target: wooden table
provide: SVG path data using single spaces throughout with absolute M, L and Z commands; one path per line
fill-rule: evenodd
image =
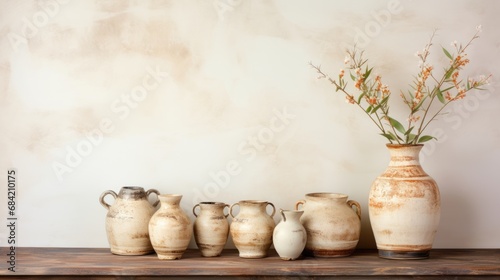
M 352 256 L 341 258 L 312 258 L 308 257 L 294 261 L 282 261 L 273 249 L 267 258 L 259 259 L 245 259 L 239 258 L 236 250 L 225 250 L 221 257 L 209 258 L 201 257 L 198 250 L 188 250 L 181 260 L 159 260 L 155 254 L 140 256 L 121 256 L 110 254 L 109 249 L 101 248 L 16 248 L 16 272 L 9 271 L 5 264 L 7 248 L 1 248 L 2 269 L 0 273 L 0 278 L 19 279 L 23 278 L 46 279 L 64 278 L 75 279 L 86 277 L 92 279 L 147 279 L 160 276 L 189 279 L 198 279 L 212 276 L 216 279 L 224 277 L 235 278 L 261 278 L 265 279 L 276 278 L 286 279 L 295 277 L 301 279 L 318 278 L 322 277 L 340 279 L 400 279 L 404 278 L 417 279 L 477 279 L 481 278 L 500 279 L 500 249 L 476 249 L 472 250 L 446 249 L 434 249 L 429 259 L 421 260 L 389 260 L 378 258 L 376 250 L 357 250 Z

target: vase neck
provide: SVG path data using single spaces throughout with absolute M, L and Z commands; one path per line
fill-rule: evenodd
M 180 202 L 182 198 L 182 195 L 172 194 L 167 194 L 163 195 L 159 195 L 158 197 L 160 201 L 161 205 L 161 207 L 175 207 L 179 206 Z
M 123 199 L 127 199 L 136 200 L 146 199 L 146 193 L 142 187 L 135 187 L 127 186 L 121 188 L 118 196 Z
M 419 155 L 421 148 L 422 150 L 423 145 L 387 145 L 390 155 L 390 161 L 389 166 L 409 166 L 411 165 L 416 166 L 420 165 Z

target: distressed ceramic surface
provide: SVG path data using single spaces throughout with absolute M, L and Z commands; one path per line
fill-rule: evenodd
M 230 214 L 233 219 L 230 225 L 230 233 L 234 243 L 239 252 L 239 256 L 243 258 L 261 258 L 266 257 L 272 244 L 273 232 L 275 225 L 273 218 L 275 211 L 274 205 L 271 203 L 266 201 L 252 200 L 243 200 L 230 206 Z M 273 209 L 271 215 L 266 212 L 266 208 L 269 204 Z M 239 212 L 235 215 L 236 210 L 239 206 Z
M 470 95 L 459 105 L 450 105 L 449 112 L 429 127 L 429 133 L 440 139 L 425 146 L 421 155 L 425 170 L 439 182 L 444 210 L 434 247 L 442 248 L 497 248 L 500 223 L 492 223 L 499 213 L 500 151 L 500 96 L 496 80 L 500 71 L 499 1 L 481 0 L 404 1 L 384 0 L 341 1 L 321 0 L 277 0 L 255 1 L 221 0 L 110 0 L 102 1 L 68 0 L 18 0 L 0 2 L 0 171 L 15 167 L 19 173 L 18 214 L 22 218 L 18 241 L 20 247 L 107 247 L 106 230 L 95 222 L 103 219 L 103 210 L 96 202 L 96 197 L 111 186 L 139 185 L 156 187 L 161 193 L 183 193 L 182 206 L 188 213 L 200 201 L 220 201 L 235 202 L 241 198 L 256 197 L 271 201 L 279 208 L 289 208 L 307 192 L 345 192 L 367 209 L 369 188 L 374 178 L 386 168 L 388 158 L 382 138 L 368 119 L 325 82 L 317 79 L 307 62 L 319 64 L 333 76 L 344 67 L 345 47 L 357 43 L 377 67 L 374 73 L 380 74 L 395 95 L 407 89 L 417 70 L 416 52 L 423 48 L 433 30 L 438 30 L 432 56 L 435 69 L 440 69 L 441 46 L 450 48 L 451 41 L 465 41 L 481 23 L 484 31 L 469 51 L 470 68 L 460 76 L 493 73 L 492 87 Z M 376 248 L 367 211 L 363 211 L 359 248 Z M 395 101 L 390 110 L 404 121 L 403 104 Z M 0 231 L 0 246 L 8 246 L 6 231 Z M 0 217 L 4 222 L 8 212 L 1 210 Z M 6 209 L 5 201 L 0 201 L 0 209 Z M 193 239 L 189 247 L 197 248 Z
M 393 145 L 387 145 L 391 156 L 390 163 L 386 170 L 373 182 L 369 196 L 369 215 L 379 252 L 382 257 L 393 258 L 424 258 L 428 257 L 439 225 L 441 209 L 440 193 L 436 182 L 422 170 L 419 160 L 419 155 L 422 145 L 407 146 Z
M 151 243 L 159 259 L 166 260 L 171 260 L 180 259 L 185 251 L 187 249 L 193 233 L 193 227 L 189 218 L 180 206 L 182 195 L 173 194 L 159 195 L 160 203 L 160 208 L 151 218 L 149 222 L 149 228 Z
M 344 194 L 328 193 L 308 193 L 305 200 L 298 201 L 296 205 L 296 210 L 302 205 L 304 213 L 300 220 L 307 232 L 307 241 L 304 252 L 305 254 L 317 257 L 343 257 L 348 256 L 353 253 L 359 240 L 361 229 L 361 209 L 359 203 L 353 200 L 348 200 L 348 196 Z
M 224 209 L 229 207 L 229 205 L 221 202 L 201 202 L 193 207 L 193 213 L 196 217 L 193 228 L 195 240 L 198 247 L 203 257 L 215 257 L 220 255 L 227 241 L 229 233 L 229 223 L 227 219 L 228 214 L 224 214 Z
M 157 202 L 152 205 L 148 200 L 149 194 L 153 193 L 160 194 L 157 190 L 151 189 L 146 192 L 142 187 L 122 187 L 117 196 L 114 191 L 110 190 L 103 192 L 99 199 L 100 203 L 108 210 L 105 221 L 106 232 L 111 252 L 118 255 L 142 255 L 154 252 L 149 236 L 148 224 L 151 217 L 155 213 Z M 107 195 L 113 196 L 115 201 L 110 205 L 104 200 Z

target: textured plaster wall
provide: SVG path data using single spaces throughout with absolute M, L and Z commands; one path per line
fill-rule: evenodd
M 429 128 L 440 140 L 426 145 L 422 153 L 423 166 L 439 183 L 442 196 L 442 219 L 435 243 L 438 248 L 500 247 L 499 196 L 500 166 L 500 93 L 497 82 L 500 58 L 499 1 L 414 1 L 392 0 L 362 1 L 288 1 L 283 0 L 135 1 L 4 1 L 0 2 L 0 169 L 0 220 L 7 221 L 6 171 L 14 167 L 18 174 L 17 194 L 18 245 L 26 246 L 108 247 L 104 226 L 105 210 L 98 202 L 99 195 L 108 188 L 118 191 L 121 186 L 134 185 L 158 189 L 161 193 L 183 193 L 182 207 L 191 215 L 192 206 L 203 199 L 233 203 L 243 199 L 259 199 L 271 201 L 279 208 L 289 209 L 308 192 L 337 192 L 347 194 L 362 205 L 362 234 L 359 247 L 371 248 L 375 246 L 368 219 L 367 200 L 371 182 L 387 166 L 388 156 L 384 141 L 370 121 L 323 80 L 318 80 L 307 62 L 322 64 L 324 70 L 335 75 L 343 65 L 344 49 L 354 43 L 363 48 L 396 96 L 399 90 L 406 90 L 417 70 L 415 52 L 422 49 L 434 29 L 438 29 L 434 62 L 444 62 L 439 47 L 468 39 L 480 23 L 484 31 L 469 53 L 472 62 L 467 71 L 471 76 L 492 72 L 494 76 L 488 90 L 472 94 Z M 6 246 L 7 230 L 0 230 L 0 246 Z M 403 106 L 395 101 L 393 111 L 400 112 Z

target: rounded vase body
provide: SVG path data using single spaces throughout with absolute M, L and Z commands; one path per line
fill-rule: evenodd
M 295 260 L 300 257 L 305 247 L 307 239 L 307 233 L 300 221 L 300 217 L 303 215 L 303 211 L 285 210 L 281 210 L 282 218 L 281 222 L 275 227 L 273 234 L 273 241 L 274 247 L 281 259 L 286 260 Z
M 180 259 L 187 248 L 191 239 L 193 231 L 192 225 L 190 219 L 180 206 L 182 195 L 176 194 L 159 195 L 160 203 L 160 207 L 156 213 L 154 214 L 149 222 L 149 229 L 151 242 L 157 254 L 159 259 Z
M 361 209 L 359 203 L 353 200 L 348 200 L 348 196 L 343 194 L 329 193 L 312 193 L 305 195 L 306 199 L 296 203 L 296 210 L 302 203 L 304 212 L 300 220 L 307 233 L 307 240 L 304 252 L 307 255 L 318 257 L 341 257 L 348 256 L 353 253 L 359 240 L 361 225 Z M 355 209 L 351 208 L 355 205 Z
M 440 220 L 440 194 L 436 182 L 424 172 L 419 161 L 419 154 L 423 145 L 397 145 L 387 144 L 391 156 L 389 165 L 385 172 L 375 179 L 371 187 L 369 198 L 369 216 L 380 257 L 392 259 L 415 259 L 428 258 Z
M 193 213 L 196 217 L 193 229 L 196 243 L 201 252 L 202 256 L 207 257 L 214 257 L 220 255 L 227 241 L 229 232 L 229 223 L 227 219 L 228 214 L 224 214 L 224 208 L 229 207 L 228 204 L 217 202 L 201 202 L 193 207 Z M 198 206 L 200 209 L 199 214 L 195 213 Z
M 148 196 L 152 193 L 160 194 L 157 190 L 151 189 L 146 192 L 142 187 L 122 187 L 117 195 L 113 190 L 108 190 L 102 193 L 99 199 L 100 203 L 108 210 L 105 221 L 107 237 L 110 247 L 111 253 L 119 255 L 141 255 L 153 253 L 153 248 L 150 241 L 148 226 L 149 219 L 155 212 L 158 201 L 152 205 L 148 200 Z M 105 196 L 109 194 L 116 198 L 112 206 L 104 201 Z
M 275 223 L 272 217 L 275 213 L 275 209 L 273 204 L 267 201 L 251 200 L 243 200 L 231 205 L 229 213 L 234 218 L 230 226 L 230 232 L 234 243 L 239 252 L 239 256 L 243 258 L 262 258 L 267 256 L 267 253 L 272 243 L 273 231 L 275 227 Z M 234 206 L 239 205 L 240 209 L 238 215 L 234 216 L 232 212 Z M 271 205 L 273 210 L 271 215 L 267 214 L 266 209 L 267 205 Z

